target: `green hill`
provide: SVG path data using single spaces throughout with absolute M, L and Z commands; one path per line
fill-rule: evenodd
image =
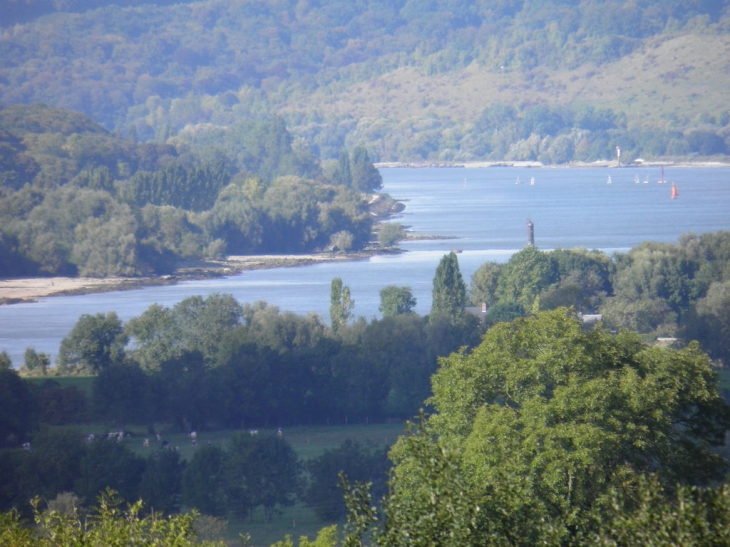
M 169 2 L 68 0 L 49 4 L 6 2 L 9 22 L 0 37 L 0 103 L 39 102 L 80 110 L 110 129 L 143 141 L 188 140 L 214 128 L 273 114 L 282 116 L 292 134 L 324 158 L 336 158 L 343 147 L 365 146 L 376 161 L 515 159 L 558 162 L 609 158 L 618 143 L 627 158 L 725 157 L 728 153 L 730 109 L 723 95 L 730 82 L 730 2 L 724 0 L 661 1 L 559 0 L 488 1 L 484 0 L 380 0 L 311 2 L 290 0 Z

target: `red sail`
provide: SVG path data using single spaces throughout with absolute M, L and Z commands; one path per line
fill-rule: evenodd
M 676 199 L 678 196 L 678 192 L 677 188 L 675 184 L 672 184 L 671 191 L 671 199 Z

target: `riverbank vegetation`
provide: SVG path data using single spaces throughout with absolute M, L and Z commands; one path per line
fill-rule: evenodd
M 382 186 L 382 179 L 363 148 L 342 152 L 338 165 L 326 177 L 316 159 L 302 147 L 297 148 L 280 119 L 238 124 L 211 144 L 200 143 L 194 151 L 188 146 L 137 144 L 110 133 L 80 113 L 37 105 L 0 108 L 0 220 L 0 271 L 4 276 L 55 275 L 99 277 L 171 274 L 180 262 L 247 254 L 298 253 L 333 249 L 343 251 L 364 249 L 373 239 L 373 220 L 379 218 L 388 199 L 365 199 Z
M 562 249 L 546 252 L 534 247 L 528 247 L 515 254 L 506 264 L 485 263 L 472 275 L 470 295 L 473 305 L 487 304 L 488 310 L 485 320 L 489 324 L 518 317 L 535 310 L 547 310 L 562 306 L 571 306 L 589 319 L 600 319 L 612 329 L 625 329 L 642 334 L 647 341 L 661 340 L 667 344 L 684 344 L 696 339 L 719 365 L 730 363 L 730 346 L 726 344 L 729 321 L 728 287 L 730 282 L 730 231 L 704 234 L 684 234 L 676 244 L 642 243 L 626 253 L 616 253 L 610 256 L 602 252 L 583 249 Z
M 530 245 L 503 265 L 487 263 L 475 273 L 468 292 L 454 252 L 443 257 L 434 277 L 434 308 L 427 318 L 411 312 L 415 303 L 408 287 L 388 286 L 381 293 L 382 319 L 355 319 L 355 308 L 341 279 L 333 280 L 331 326 L 315 315 L 302 317 L 263 303 L 242 304 L 225 294 L 188 298 L 170 308 L 156 305 L 124 324 L 114 312 L 83 316 L 63 342 L 55 368 L 47 356 L 29 348 L 20 375 L 0 353 L 0 438 L 0 473 L 4 479 L 0 508 L 31 513 L 26 501 L 35 494 L 60 503 L 69 491 L 89 505 L 106 486 L 129 500 L 144 498 L 149 508 L 169 514 L 195 507 L 210 517 L 241 524 L 255 515 L 267 524 L 293 503 L 314 513 L 322 526 L 342 521 L 347 511 L 337 486 L 337 471 L 346 471 L 351 480 L 373 483 L 372 494 L 381 499 L 385 525 L 374 525 L 373 541 L 396 546 L 401 529 L 431 545 L 442 534 L 460 533 L 468 544 L 479 545 L 485 532 L 495 546 L 512 536 L 511 544 L 587 545 L 595 540 L 658 533 L 670 526 L 678 503 L 693 511 L 676 521 L 677 533 L 696 538 L 696 519 L 706 519 L 713 538 L 719 531 L 712 519 L 730 519 L 725 490 L 705 489 L 724 482 L 727 466 L 725 440 L 730 414 L 718 376 L 728 352 L 718 331 L 727 321 L 724 300 L 730 233 L 685 235 L 677 245 L 646 243 L 615 257 L 581 249 L 544 252 Z M 318 428 L 405 422 L 426 408 L 421 424 L 389 451 L 396 468 L 387 489 L 385 448 L 395 440 L 386 433 L 376 447 L 346 438 L 326 449 L 289 445 L 287 431 L 311 437 Z M 349 493 L 349 516 L 364 526 L 374 515 L 360 486 Z M 465 308 L 468 297 L 487 304 L 487 313 Z M 646 511 L 664 515 L 647 529 L 642 523 Z M 57 373 L 79 376 L 74 384 L 54 382 Z M 435 498 L 437 523 L 423 523 Z

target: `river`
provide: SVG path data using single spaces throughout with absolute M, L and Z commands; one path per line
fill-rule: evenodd
M 580 247 L 622 253 L 645 240 L 676 243 L 680 235 L 687 232 L 703 233 L 730 229 L 730 168 L 666 168 L 666 184 L 657 184 L 661 172 L 656 167 L 611 169 L 490 167 L 486 168 L 383 168 L 384 191 L 406 204 L 405 212 L 396 220 L 411 228 L 412 233 L 444 236 L 450 238 L 409 241 L 400 246 L 408 252 L 364 260 L 245 272 L 228 278 L 186 282 L 175 285 L 109 293 L 47 298 L 40 302 L 0 307 L 0 349 L 8 352 L 15 366 L 20 366 L 27 346 L 55 356 L 62 338 L 67 335 L 81 315 L 115 311 L 125 321 L 140 314 L 153 303 L 171 306 L 188 296 L 229 292 L 241 302 L 265 301 L 298 314 L 316 313 L 328 322 L 330 281 L 339 275 L 350 288 L 355 302 L 354 314 L 369 319 L 379 316 L 379 290 L 390 284 L 410 286 L 418 301 L 416 312 L 427 314 L 431 304 L 431 288 L 435 270 L 443 254 L 458 249 L 460 267 L 466 282 L 484 261 L 504 262 L 526 244 L 526 221 L 528 217 L 534 222 L 536 245 L 543 250 Z M 670 200 L 670 183 L 676 183 L 680 197 Z

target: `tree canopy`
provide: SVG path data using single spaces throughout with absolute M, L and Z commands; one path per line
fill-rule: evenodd
M 708 357 L 694 344 L 680 351 L 646 347 L 636 335 L 624 332 L 615 335 L 600 327 L 586 332 L 578 319 L 564 308 L 492 327 L 475 350 L 446 357 L 433 378 L 433 396 L 429 401 L 435 410 L 415 437 L 402 439 L 391 452 L 397 466 L 391 494 L 385 501 L 402 517 L 405 511 L 421 511 L 420 519 L 386 521 L 385 532 L 403 537 L 416 529 L 430 512 L 428 499 L 437 499 L 440 534 L 459 534 L 465 545 L 481 545 L 484 537 L 494 538 L 494 544 L 526 545 L 561 542 L 593 529 L 595 514 L 610 508 L 612 492 L 631 493 L 643 476 L 655 476 L 671 491 L 675 484 L 707 485 L 724 477 L 728 462 L 713 449 L 723 444 L 730 421 L 730 410 L 718 393 L 717 378 Z M 438 473 L 423 462 L 430 457 L 440 464 Z M 453 508 L 466 508 L 463 514 L 454 513 Z
M 433 292 L 432 306 L 429 318 L 433 321 L 444 317 L 454 321 L 463 314 L 466 298 L 466 287 L 459 268 L 457 254 L 453 252 L 443 256 L 437 267 L 433 283 Z

